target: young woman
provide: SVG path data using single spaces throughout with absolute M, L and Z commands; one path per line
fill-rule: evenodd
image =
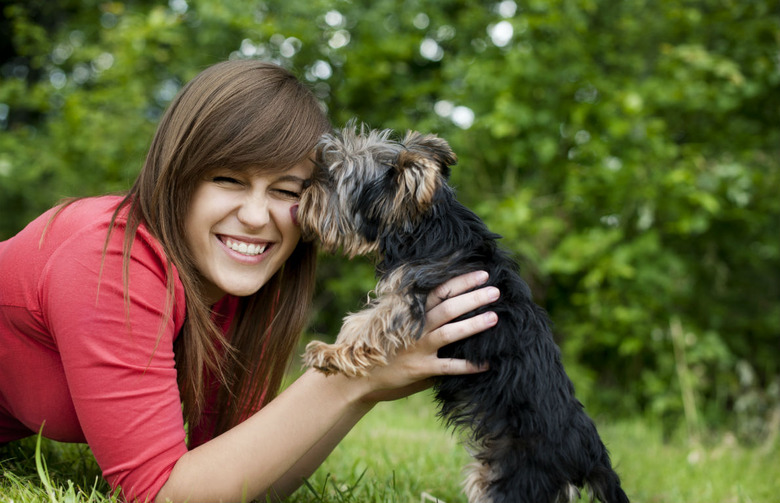
M 454 319 L 498 297 L 496 289 L 479 287 L 487 275 L 478 272 L 449 281 L 429 297 L 426 332 L 418 343 L 363 379 L 308 372 L 276 396 L 304 325 L 313 290 L 316 250 L 312 243 L 302 242 L 292 211 L 313 168 L 310 156 L 319 137 L 330 125 L 314 97 L 293 75 L 275 65 L 254 61 L 233 61 L 209 67 L 183 88 L 161 121 L 141 173 L 128 195 L 80 199 L 52 209 L 0 246 L 0 444 L 38 433 L 59 441 L 88 442 L 108 482 L 128 501 L 238 501 L 290 495 L 360 419 L 379 401 L 397 399 L 428 387 L 433 376 L 481 371 L 464 361 L 437 358 L 439 347 L 482 331 L 496 322 L 491 314 L 452 323 Z

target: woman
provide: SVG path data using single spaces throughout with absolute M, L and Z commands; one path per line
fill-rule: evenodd
M 452 320 L 498 297 L 496 289 L 475 289 L 487 278 L 480 272 L 453 279 L 429 297 L 426 332 L 417 344 L 362 379 L 309 371 L 276 396 L 303 327 L 313 291 L 316 251 L 312 243 L 302 242 L 293 214 L 300 193 L 312 172 L 311 151 L 329 123 L 315 99 L 299 81 L 280 67 L 256 61 L 233 61 L 209 67 L 183 88 L 161 121 L 141 173 L 126 197 L 110 196 L 78 200 L 50 210 L 0 246 L 0 444 L 37 433 L 61 441 L 88 442 L 108 482 L 129 501 L 236 501 L 290 495 L 377 401 L 397 399 L 428 387 L 432 376 L 482 371 L 464 361 L 437 358 L 439 347 L 482 331 L 496 322 L 492 314 L 456 322 Z

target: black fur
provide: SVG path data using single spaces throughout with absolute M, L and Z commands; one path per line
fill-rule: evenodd
M 376 243 L 381 260 L 376 271 L 381 280 L 401 271 L 404 276 L 398 283 L 409 301 L 408 314 L 415 322 L 416 337 L 421 336 L 427 296 L 447 280 L 471 271 L 483 270 L 489 272 L 489 284 L 501 290 L 500 300 L 463 316 L 462 320 L 489 310 L 499 315 L 496 327 L 440 349 L 440 356 L 466 359 L 477 364 L 488 363 L 489 370 L 478 374 L 440 378 L 434 388 L 442 419 L 464 435 L 468 449 L 484 469 L 475 470 L 478 489 L 469 494 L 474 503 L 555 503 L 569 500 L 574 488 L 589 487 L 594 497 L 605 503 L 629 503 L 592 420 L 587 416 L 562 365 L 560 351 L 552 338 L 551 324 L 545 311 L 533 302 L 530 288 L 520 276 L 518 266 L 498 245 L 499 236 L 491 232 L 478 216 L 458 202 L 452 188 L 445 182 L 456 159 L 444 140 L 411 132 L 403 142 L 392 142 L 386 132 L 359 135 L 348 130 L 344 139 L 329 136 L 323 143 L 324 161 L 314 182 L 330 195 L 319 198 L 318 215 L 301 224 L 306 234 L 348 235 L 357 231 L 367 243 Z M 414 189 L 432 177 L 438 180 L 432 198 Z M 407 214 L 405 205 L 418 204 L 419 213 L 408 212 L 412 219 L 401 222 L 391 217 Z M 411 180 L 406 169 L 414 169 L 420 180 Z M 344 220 L 358 220 L 359 225 L 348 226 Z M 396 194 L 415 194 L 399 201 Z M 361 250 L 351 237 L 344 241 Z M 332 232 L 337 221 L 341 225 L 339 233 Z
M 579 487 L 590 485 L 597 498 L 606 503 L 628 502 L 594 424 L 574 395 L 574 388 L 561 363 L 560 352 L 552 337 L 550 322 L 545 311 L 532 301 L 530 289 L 519 274 L 517 265 L 497 244 L 498 235 L 492 233 L 476 215 L 457 201 L 451 189 L 445 185 L 439 191 L 429 214 L 410 233 L 392 232 L 380 237 L 379 255 L 384 258 L 377 268 L 380 275 L 385 275 L 404 264 L 413 276 L 403 283 L 412 285 L 419 305 L 423 306 L 428 293 L 449 279 L 471 271 L 484 270 L 491 276 L 487 284 L 497 287 L 502 295 L 499 301 L 462 317 L 466 318 L 492 309 L 499 316 L 498 325 L 484 332 L 442 348 L 440 356 L 462 358 L 478 364 L 487 363 L 490 370 L 481 374 L 440 378 L 435 388 L 441 416 L 452 426 L 468 434 L 478 460 L 497 469 L 497 478 L 489 490 L 493 503 L 546 503 L 565 498 L 569 483 Z

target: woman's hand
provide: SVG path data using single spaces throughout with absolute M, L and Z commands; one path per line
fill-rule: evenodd
M 373 391 L 364 396 L 364 401 L 371 403 L 402 398 L 430 387 L 434 376 L 471 374 L 486 370 L 461 359 L 439 358 L 437 353 L 439 349 L 449 344 L 484 331 L 497 323 L 496 313 L 489 312 L 456 322 L 451 321 L 462 315 L 493 302 L 499 298 L 500 292 L 493 286 L 470 291 L 488 280 L 487 272 L 477 271 L 451 279 L 430 293 L 427 300 L 424 332 L 420 339 L 407 348 L 400 350 L 387 366 L 377 367 L 371 371 L 367 378 Z
M 431 293 L 427 300 L 424 333 L 418 341 L 401 351 L 385 366 L 373 368 L 366 377 L 348 377 L 342 374 L 326 375 L 311 368 L 258 412 L 245 421 L 219 436 L 195 448 L 180 458 L 157 497 L 157 501 L 225 501 L 259 499 L 291 494 L 319 465 L 351 428 L 379 401 L 397 399 L 429 387 L 434 376 L 468 374 L 483 370 L 463 360 L 440 358 L 436 354 L 441 347 L 483 331 L 496 323 L 496 315 L 489 313 L 452 323 L 455 318 L 497 300 L 499 291 L 491 287 L 468 291 L 485 283 L 488 274 L 476 272 L 452 279 Z

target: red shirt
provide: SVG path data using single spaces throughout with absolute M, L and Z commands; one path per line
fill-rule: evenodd
M 122 249 L 125 219 L 120 215 L 103 259 L 103 250 L 111 218 L 120 198 L 111 196 L 80 200 L 67 207 L 51 221 L 55 209 L 45 213 L 12 238 L 0 243 L 0 443 L 36 434 L 43 424 L 43 436 L 60 441 L 88 443 L 110 485 L 121 488 L 126 499 L 153 500 L 177 461 L 187 451 L 181 405 L 174 364 L 173 344 L 185 319 L 185 294 L 175 270 L 175 294 L 170 316 L 160 329 L 166 303 L 166 258 L 161 247 L 142 224 L 132 245 L 129 268 L 129 305 L 126 301 L 122 270 Z M 232 318 L 235 302 L 222 302 L 221 307 L 227 317 Z M 190 433 L 201 442 L 209 438 L 209 433 L 195 430 Z

